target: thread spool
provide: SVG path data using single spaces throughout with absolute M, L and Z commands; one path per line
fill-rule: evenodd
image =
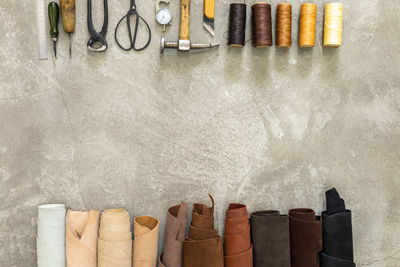
M 247 8 L 246 4 L 242 3 L 232 3 L 230 5 L 229 26 L 229 30 L 228 45 L 232 47 L 243 47 L 245 44 L 246 17 L 246 8 Z
M 324 46 L 331 47 L 340 47 L 342 43 L 343 18 L 343 4 L 339 3 L 329 3 L 325 5 L 325 11 L 324 34 Z
M 302 47 L 314 47 L 315 45 L 316 20 L 317 14 L 317 5 L 312 3 L 306 3 L 301 5 L 300 15 L 299 36 L 299 46 Z
M 272 45 L 272 24 L 271 5 L 265 2 L 259 2 L 252 5 L 252 16 L 253 42 L 253 46 L 257 48 L 263 48 Z
M 276 46 L 289 48 L 291 45 L 291 40 L 292 18 L 292 5 L 288 3 L 282 3 L 277 6 L 276 29 Z

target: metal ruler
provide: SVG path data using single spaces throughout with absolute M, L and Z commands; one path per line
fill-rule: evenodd
M 48 59 L 48 45 L 47 40 L 46 19 L 46 11 L 45 0 L 36 0 L 36 16 L 37 28 L 38 46 L 39 58 L 40 60 L 44 60 Z

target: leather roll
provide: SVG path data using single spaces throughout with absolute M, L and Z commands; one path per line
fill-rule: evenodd
M 158 245 L 159 225 L 159 221 L 155 218 L 148 216 L 139 216 L 134 219 L 134 232 L 133 255 L 133 267 L 156 267 L 157 261 Z
M 83 266 L 88 267 L 97 267 L 97 242 L 99 218 L 99 211 L 91 210 L 88 212 L 84 212 L 68 210 L 66 221 L 66 261 L 67 267 L 79 267 Z
M 353 252 L 352 221 L 351 210 L 346 209 L 344 200 L 340 198 L 340 196 L 334 187 L 326 192 L 326 196 L 327 210 L 322 213 L 323 250 L 320 255 L 320 261 L 321 267 L 355 267 Z
M 315 212 L 311 209 L 293 209 L 289 211 L 290 238 L 291 246 L 291 267 L 319 267 L 319 253 L 322 249 L 322 222 L 320 216 L 315 216 Z
M 185 238 L 186 233 L 187 213 L 187 203 L 183 202 L 182 201 L 181 205 L 173 206 L 168 210 L 166 224 L 164 241 L 163 252 L 160 256 L 159 261 L 159 267 L 182 267 L 182 249 L 183 241 Z
M 224 247 L 224 251 L 225 255 L 224 257 L 225 267 L 253 267 L 253 253 L 250 235 L 250 226 L 249 222 L 247 209 L 245 205 L 239 204 L 231 203 L 228 208 L 226 212 L 225 226 Z
M 109 209 L 111 210 L 106 210 L 102 213 L 100 223 L 98 243 L 98 267 L 131 267 L 132 263 L 132 234 L 130 230 L 130 217 L 128 212 L 123 209 Z
M 203 204 L 194 204 L 192 214 L 192 221 L 189 230 L 189 234 L 183 243 L 183 267 L 224 267 L 224 259 L 222 243 L 222 239 L 214 228 L 214 201 L 211 195 L 210 196 L 212 203 L 212 207 L 208 207 Z
M 251 231 L 254 254 L 254 267 L 291 267 L 290 250 L 289 219 L 288 215 L 280 215 L 279 211 L 271 210 L 264 211 L 258 211 L 251 214 Z

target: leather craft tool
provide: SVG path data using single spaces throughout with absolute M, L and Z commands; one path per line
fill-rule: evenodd
M 168 26 L 172 24 L 172 15 L 169 9 L 168 8 L 170 1 L 168 0 L 156 0 L 156 20 L 159 24 L 163 26 L 163 32 L 167 31 L 166 30 L 166 26 Z M 165 5 L 165 7 L 161 7 L 161 3 Z
M 108 2 L 107 0 L 103 0 L 104 6 L 104 19 L 102 28 L 100 32 L 96 32 L 93 25 L 92 16 L 92 0 L 88 0 L 87 5 L 88 14 L 87 15 L 88 30 L 91 37 L 88 42 L 87 46 L 90 51 L 97 52 L 102 52 L 107 50 L 108 46 L 108 44 L 105 38 L 106 34 L 107 34 L 108 22 Z M 99 43 L 103 46 L 96 48 L 92 46 L 96 43 Z
M 58 4 L 54 2 L 50 2 L 48 6 L 48 13 L 50 24 L 50 35 L 53 42 L 53 47 L 56 60 L 57 58 L 57 42 L 59 33 L 58 29 L 59 17 L 59 6 Z
M 120 19 L 115 29 L 115 40 L 119 47 L 124 50 L 127 51 L 131 50 L 138 51 L 145 50 L 143 49 L 147 48 L 150 43 L 151 39 L 151 30 L 148 24 L 144 19 L 143 17 L 139 15 L 136 5 L 135 0 L 130 0 L 130 8 L 126 15 Z M 120 24 L 126 19 L 130 43 L 130 47 L 123 47 L 118 40 L 117 35 L 118 29 L 120 25 Z M 140 48 L 136 48 L 136 40 L 138 31 L 139 23 L 140 20 L 142 20 L 146 26 L 148 31 L 148 40 L 147 42 L 144 46 Z M 130 20 L 131 20 L 131 16 L 135 16 L 135 24 L 134 28 L 133 37 L 132 34 L 131 26 Z
M 45 4 L 44 0 L 36 0 L 36 21 L 37 25 L 38 45 L 38 49 L 39 59 L 42 60 L 48 59 L 48 51 L 47 40 L 46 25 L 45 16 L 46 18 L 45 8 Z
M 192 49 L 201 49 L 215 47 L 219 46 L 219 43 L 199 44 L 195 43 L 191 43 L 190 38 L 190 0 L 181 0 L 181 4 L 180 8 L 181 12 L 180 19 L 180 23 L 179 42 L 174 42 L 166 41 L 164 36 L 161 37 L 161 44 L 160 42 L 161 50 L 162 54 L 166 48 L 172 48 L 177 49 L 180 51 L 189 51 Z
M 69 53 L 71 59 L 72 53 L 72 41 L 71 36 L 75 29 L 76 13 L 76 9 L 75 0 L 60 0 L 61 13 L 63 26 L 65 32 L 69 34 Z
M 203 25 L 206 30 L 214 37 L 215 37 L 214 25 L 215 11 L 215 0 L 204 0 L 204 10 Z

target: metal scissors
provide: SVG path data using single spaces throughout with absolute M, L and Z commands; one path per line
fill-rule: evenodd
M 115 29 L 115 40 L 119 47 L 124 50 L 127 51 L 131 50 L 138 51 L 145 50 L 143 49 L 147 48 L 150 43 L 151 39 L 151 30 L 148 24 L 144 19 L 145 18 L 141 17 L 137 11 L 135 0 L 130 0 L 130 9 L 126 15 L 120 19 Z M 138 30 L 139 23 L 140 19 L 143 21 L 147 28 L 148 29 L 149 37 L 147 42 L 143 47 L 139 48 L 136 47 L 136 41 Z M 130 46 L 128 47 L 123 47 L 118 40 L 117 36 L 117 32 L 119 27 L 121 23 L 126 17 L 128 33 L 130 41 Z M 133 36 L 130 24 L 130 22 L 131 16 L 136 16 L 135 26 Z
M 106 50 L 108 48 L 108 44 L 105 38 L 105 37 L 107 33 L 108 23 L 108 1 L 104 0 L 104 20 L 102 28 L 100 32 L 96 32 L 93 25 L 92 16 L 92 0 L 88 0 L 87 5 L 88 3 L 88 16 L 87 20 L 88 24 L 88 30 L 91 37 L 88 42 L 87 46 L 90 51 L 98 52 L 102 52 Z M 97 42 L 101 44 L 102 46 L 98 48 L 93 48 L 93 44 L 97 43 Z

